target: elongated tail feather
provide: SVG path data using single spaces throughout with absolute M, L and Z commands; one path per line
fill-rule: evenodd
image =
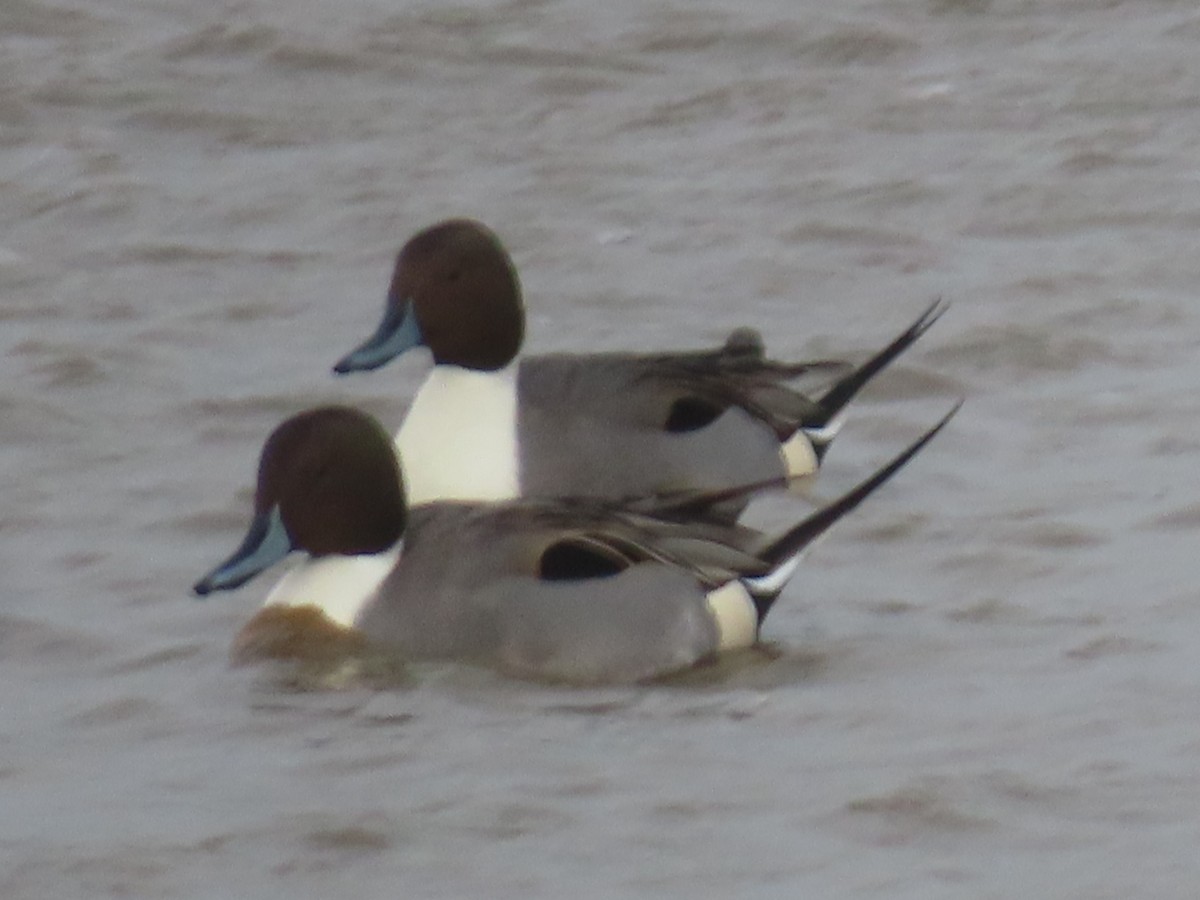
M 773 567 L 766 575 L 742 580 L 754 599 L 759 612 L 760 624 L 796 567 L 805 549 L 835 523 L 856 507 L 907 463 L 933 439 L 959 410 L 962 404 L 961 399 L 942 419 L 883 467 L 852 489 L 769 542 L 757 555 Z
M 843 421 L 842 414 L 848 404 L 870 380 L 906 350 L 934 324 L 948 308 L 948 304 L 939 298 L 924 311 L 912 325 L 872 357 L 836 382 L 819 400 L 820 415 L 803 425 L 803 430 L 810 440 L 819 461 L 839 430 Z

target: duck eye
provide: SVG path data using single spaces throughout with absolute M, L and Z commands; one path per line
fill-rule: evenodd
M 326 487 L 338 473 L 338 467 L 327 460 L 321 460 L 310 468 L 306 476 L 306 480 L 313 488 L 321 489 Z

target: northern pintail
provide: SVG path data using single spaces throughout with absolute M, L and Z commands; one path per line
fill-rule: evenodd
M 483 663 L 520 676 L 583 683 L 639 681 L 679 671 L 721 652 L 753 645 L 764 620 L 808 545 L 892 476 L 933 438 L 957 411 L 957 406 L 873 475 L 783 533 L 770 537 L 747 527 L 698 521 L 695 514 L 709 505 L 754 492 L 760 485 L 709 492 L 688 491 L 627 504 L 591 499 L 531 499 L 494 503 L 437 502 L 410 508 L 392 441 L 374 418 L 348 407 L 325 407 L 301 413 L 282 423 L 265 442 L 260 461 L 252 524 L 238 551 L 195 585 L 197 595 L 235 588 L 296 550 L 308 558 L 285 579 L 290 590 L 275 596 L 238 637 L 242 646 L 254 646 L 255 627 L 277 628 L 279 614 L 294 614 L 326 635 L 353 634 L 374 648 L 409 659 L 452 659 Z M 336 567 L 366 558 L 372 562 L 370 578 L 355 569 L 354 584 L 340 584 Z
M 335 364 L 338 373 L 373 369 L 413 347 L 428 346 L 436 363 L 417 393 L 396 438 L 404 464 L 409 503 L 416 505 L 436 500 L 505 500 L 520 497 L 582 496 L 626 499 L 663 491 L 714 489 L 780 477 L 791 479 L 814 473 L 840 426 L 845 407 L 870 379 L 916 341 L 947 308 L 938 300 L 884 348 L 856 368 L 835 361 L 780 362 L 767 358 L 758 331 L 738 328 L 720 348 L 688 353 L 609 353 L 520 356 L 526 320 L 516 267 L 497 235 L 477 221 L 458 219 L 435 224 L 412 237 L 398 253 L 381 325 L 369 340 Z M 802 375 L 841 373 L 819 397 L 809 397 L 788 385 Z M 713 509 L 735 517 L 745 504 L 733 502 Z

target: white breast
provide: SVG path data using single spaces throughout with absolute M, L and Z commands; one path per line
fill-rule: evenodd
M 393 549 L 373 555 L 331 556 L 305 561 L 284 575 L 268 595 L 264 605 L 301 606 L 314 606 L 320 609 L 335 623 L 347 628 L 353 625 L 360 611 L 375 594 L 380 584 L 395 565 L 400 553 L 400 545 Z
M 408 505 L 412 506 L 439 500 L 490 501 L 513 499 L 520 495 L 517 423 L 516 362 L 505 369 L 487 374 L 454 366 L 436 366 L 418 392 L 395 439 L 400 453 Z

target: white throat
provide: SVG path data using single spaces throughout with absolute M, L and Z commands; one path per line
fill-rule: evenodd
M 334 555 L 313 559 L 307 559 L 283 576 L 266 598 L 264 606 L 315 606 L 336 624 L 348 628 L 353 625 L 359 613 L 375 595 L 379 585 L 396 564 L 401 551 L 401 543 L 382 553 L 347 556 Z
M 491 501 L 513 499 L 520 495 L 518 446 L 516 372 L 519 363 L 515 362 L 496 372 L 481 372 L 450 365 L 436 365 L 420 388 L 395 439 L 401 458 L 407 502 L 411 506 L 440 500 Z

